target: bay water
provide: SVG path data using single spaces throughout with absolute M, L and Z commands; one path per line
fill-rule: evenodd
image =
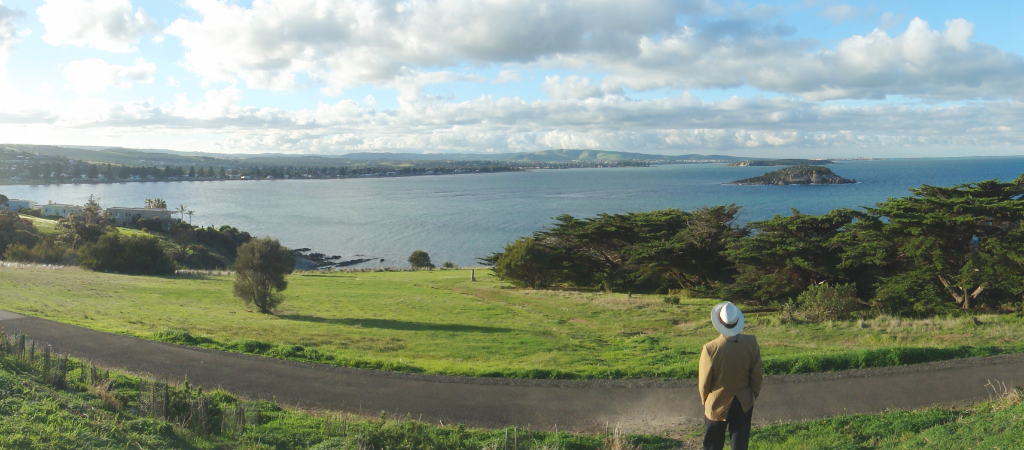
M 329 255 L 341 255 L 343 259 L 372 258 L 376 261 L 354 267 L 408 267 L 407 256 L 417 248 L 428 252 L 436 265 L 449 261 L 461 266 L 476 266 L 478 258 L 500 250 L 505 243 L 550 225 L 555 217 L 564 213 L 585 218 L 599 214 L 674 208 L 685 209 L 734 203 L 742 206 L 741 221 L 761 220 L 796 209 L 803 213 L 819 214 L 841 207 L 871 206 L 892 197 L 911 195 L 907 189 L 925 184 L 944 186 L 989 179 L 1014 180 L 1024 172 L 1024 157 L 952 158 L 841 161 L 829 166 L 837 175 L 858 180 L 858 184 L 813 186 L 738 186 L 725 183 L 766 173 L 779 167 L 727 167 L 723 164 L 668 165 L 634 168 L 544 170 L 508 173 L 354 179 L 173 182 L 0 186 L 0 192 L 12 198 L 61 203 L 82 204 L 93 194 L 103 207 L 118 206 L 142 207 L 146 198 L 164 198 L 172 210 L 182 204 L 195 212 L 192 223 L 203 226 L 228 224 L 259 236 L 273 236 L 290 248 L 308 247 Z

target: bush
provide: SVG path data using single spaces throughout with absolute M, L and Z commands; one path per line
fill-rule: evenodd
M 456 269 L 458 266 L 455 264 L 449 261 L 450 262 L 445 262 L 442 266 L 443 269 Z
M 834 285 L 824 284 L 814 284 L 800 294 L 797 299 L 800 304 L 800 312 L 806 320 L 813 322 L 840 320 L 849 318 L 851 314 L 859 308 L 861 304 L 857 296 L 856 286 L 852 284 L 838 284 Z
M 51 239 L 46 238 L 31 247 L 24 244 L 13 244 L 8 247 L 4 255 L 5 259 L 11 261 L 33 263 L 56 264 L 65 263 L 74 258 L 69 258 L 73 253 L 56 243 Z
M 115 231 L 102 235 L 96 243 L 84 245 L 79 254 L 82 267 L 90 270 L 115 272 L 129 274 L 153 275 L 168 274 L 174 273 L 176 266 L 172 259 L 168 256 L 163 248 L 159 239 L 150 235 L 123 235 Z
M 281 245 L 279 240 L 268 238 L 253 239 L 239 247 L 234 267 L 236 278 L 234 284 L 234 294 L 247 305 L 254 304 L 261 313 L 269 313 L 284 300 L 279 293 L 287 288 L 287 282 L 284 276 L 293 272 L 295 262 L 293 252 Z
M 522 238 L 506 245 L 503 252 L 494 255 L 493 262 L 493 271 L 497 277 L 518 287 L 541 288 L 552 285 L 557 281 L 558 275 L 554 261 L 547 249 L 532 238 Z
M 427 252 L 421 250 L 417 250 L 412 253 L 408 259 L 408 261 L 413 269 L 432 269 L 436 266 L 433 265 Z
M 679 305 L 680 303 L 680 298 L 677 296 L 668 296 L 663 298 L 663 302 L 666 304 L 673 305 Z

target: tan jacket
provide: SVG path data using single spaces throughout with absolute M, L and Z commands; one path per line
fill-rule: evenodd
M 706 418 L 715 421 L 725 421 L 734 396 L 740 401 L 745 411 L 749 411 L 760 392 L 763 377 L 762 372 L 762 362 L 759 347 L 755 336 L 741 334 L 734 337 L 725 338 L 722 334 L 716 339 L 704 345 L 700 356 L 698 386 Z

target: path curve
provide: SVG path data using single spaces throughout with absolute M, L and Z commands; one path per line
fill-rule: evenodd
M 244 397 L 265 399 L 305 408 L 339 410 L 375 415 L 382 411 L 435 423 L 458 423 L 481 427 L 528 426 L 536 430 L 599 431 L 617 424 L 630 433 L 662 433 L 701 421 L 702 410 L 693 381 L 617 380 L 570 381 L 499 379 L 420 375 L 333 367 L 182 346 L 102 332 L 0 310 L 0 331 L 25 334 L 58 350 L 103 366 L 178 382 L 185 381 L 209 389 L 219 387 Z M 889 409 L 915 409 L 929 406 L 966 404 L 990 398 L 989 380 L 1018 385 L 1024 381 L 1024 354 L 959 360 L 891 368 L 859 370 L 808 375 L 767 377 L 753 414 L 757 423 L 802 420 L 848 414 L 880 412 Z

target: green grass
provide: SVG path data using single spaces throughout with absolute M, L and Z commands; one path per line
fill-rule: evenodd
M 407 419 L 369 418 L 355 415 L 285 409 L 267 401 L 247 402 L 223 391 L 205 392 L 185 387 L 170 387 L 168 410 L 173 411 L 166 420 L 137 416 L 138 378 L 118 373 L 111 374 L 109 385 L 70 382 L 68 389 L 56 389 L 40 382 L 39 368 L 2 356 L 0 365 L 0 449 L 252 449 L 257 450 L 356 449 L 449 449 L 453 450 L 496 449 L 504 445 L 505 430 L 469 429 L 461 425 L 438 426 Z M 609 447 L 605 436 L 542 432 L 519 429 L 517 433 L 519 449 L 596 450 Z M 182 425 L 182 419 L 188 416 L 187 404 L 201 395 L 209 399 L 210 434 L 195 433 Z M 220 427 L 225 411 L 240 403 L 246 403 L 246 412 L 259 411 L 259 419 L 238 432 L 226 432 Z M 678 448 L 678 441 L 654 436 L 633 435 L 620 437 L 619 442 L 654 450 Z M 69 373 L 69 380 L 77 380 L 77 370 Z
M 368 273 L 303 273 L 290 276 L 286 299 L 276 315 L 263 315 L 247 310 L 232 294 L 231 277 L 141 277 L 68 270 L 57 271 L 26 268 L 0 271 L 0 308 L 86 327 L 164 341 L 355 367 L 460 375 L 541 378 L 609 378 L 642 377 L 694 378 L 700 345 L 718 336 L 707 320 L 714 299 L 683 299 L 679 305 L 665 304 L 659 296 L 551 291 L 514 290 L 495 280 L 487 271 L 477 270 L 478 282 L 469 282 L 469 270 Z M 797 373 L 897 365 L 936 360 L 1024 351 L 1024 319 L 1019 315 L 986 315 L 925 320 L 880 319 L 818 324 L 786 324 L 776 313 L 747 308 L 747 332 L 759 337 L 768 373 Z
M 72 382 L 68 389 L 55 389 L 39 382 L 38 369 L 8 357 L 0 357 L 0 448 L 5 449 L 260 449 L 436 449 L 471 450 L 504 448 L 505 430 L 470 429 L 459 425 L 437 426 L 414 420 L 363 417 L 354 415 L 284 409 L 270 402 L 246 402 L 252 410 L 260 411 L 260 421 L 237 433 L 222 433 L 219 427 L 224 411 L 243 401 L 222 390 L 206 393 L 184 387 L 171 387 L 171 410 L 202 394 L 210 399 L 211 434 L 196 435 L 178 423 L 185 411 L 176 412 L 168 421 L 136 416 L 138 378 L 113 372 L 110 383 L 96 386 Z M 933 408 L 927 410 L 851 416 L 754 428 L 750 446 L 759 450 L 964 449 L 1017 449 L 1024 440 L 1024 393 L 1016 389 L 996 400 L 961 409 Z M 518 430 L 520 450 L 602 450 L 638 448 L 653 450 L 698 447 L 700 430 L 692 427 L 684 440 L 645 435 L 625 435 L 615 446 L 609 436 L 528 431 Z M 76 381 L 78 375 L 71 371 L 69 378 Z
M 760 450 L 846 450 L 869 449 L 932 449 L 936 450 L 985 449 L 1019 449 L 1024 443 L 1024 405 L 1021 401 L 1022 393 L 1018 390 L 998 400 L 963 409 L 933 408 L 921 411 L 901 411 L 882 414 L 849 416 L 803 423 L 776 425 L 752 430 L 751 447 Z
M 26 215 L 20 215 L 21 218 L 30 220 L 42 235 L 51 236 L 57 234 L 56 230 L 57 220 L 47 219 Z M 131 235 L 144 234 L 143 231 L 134 229 L 117 227 L 120 232 Z

